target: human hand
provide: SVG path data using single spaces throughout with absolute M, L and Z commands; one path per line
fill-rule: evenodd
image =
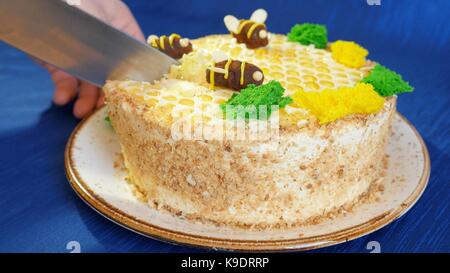
M 41 63 L 49 72 L 54 83 L 55 87 L 53 102 L 57 105 L 65 105 L 76 98 L 73 110 L 74 117 L 82 118 L 97 108 L 104 104 L 104 95 L 101 89 L 89 83 L 76 78 L 48 64 Z M 126 5 L 119 0 L 81 0 L 78 8 L 84 11 L 118 29 L 125 32 L 138 39 L 144 41 L 144 36 L 134 17 Z

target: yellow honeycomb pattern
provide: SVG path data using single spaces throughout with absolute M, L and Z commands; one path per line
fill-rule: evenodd
M 278 80 L 286 90 L 285 95 L 291 95 L 300 90 L 308 92 L 316 92 L 326 88 L 350 87 L 355 85 L 370 71 L 373 66 L 370 62 L 358 69 L 347 67 L 333 60 L 329 51 L 288 41 L 286 36 L 277 34 L 271 34 L 268 47 L 253 50 L 249 49 L 243 44 L 237 44 L 230 35 L 214 35 L 192 40 L 194 51 L 202 50 L 211 54 L 215 51 L 221 51 L 231 58 L 255 64 L 263 70 L 266 82 L 273 80 Z M 154 107 L 162 113 L 158 118 L 164 119 L 168 122 L 172 122 L 176 119 L 187 116 L 207 122 L 216 119 L 222 119 L 218 105 L 224 102 L 234 93 L 230 90 L 218 88 L 214 91 L 208 89 L 207 85 L 171 79 L 167 79 L 155 84 L 132 82 L 125 82 L 121 83 L 127 91 L 134 94 L 139 101 L 150 107 Z M 303 124 L 308 115 L 303 109 L 299 109 L 288 106 L 280 111 L 281 122 L 285 124 Z M 206 72 L 200 70 L 199 78 L 206 77 Z
M 266 81 L 275 80 L 279 81 L 286 90 L 288 95 L 298 90 L 311 91 L 319 91 L 325 88 L 330 88 L 346 86 L 353 86 L 362 79 L 371 68 L 368 64 L 360 69 L 349 68 L 333 60 L 330 52 L 322 49 L 316 49 L 311 46 L 304 46 L 298 43 L 289 42 L 286 36 L 277 34 L 272 34 L 268 47 L 253 50 L 247 49 L 244 44 L 237 44 L 227 35 L 217 35 L 204 37 L 193 41 L 194 47 L 204 49 L 210 51 L 219 50 L 224 52 L 234 59 L 241 60 L 252 63 L 258 66 L 263 70 Z

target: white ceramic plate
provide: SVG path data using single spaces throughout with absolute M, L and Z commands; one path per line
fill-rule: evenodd
M 396 114 L 393 126 L 393 135 L 388 144 L 388 152 L 390 156 L 387 182 L 379 202 L 361 205 L 348 214 L 313 225 L 275 231 L 254 231 L 221 227 L 191 222 L 154 209 L 138 201 L 133 195 L 130 188 L 124 179 L 125 173 L 118 168 L 113 166 L 120 152 L 119 144 L 112 128 L 105 123 L 106 109 L 102 108 L 81 122 L 71 135 L 66 148 L 65 161 L 67 176 L 73 188 L 84 201 L 101 214 L 116 223 L 146 236 L 169 242 L 220 249 L 253 251 L 302 250 L 324 247 L 357 238 L 372 232 L 390 223 L 408 211 L 420 197 L 426 186 L 429 177 L 430 167 L 428 152 L 422 139 L 413 126 L 402 115 Z

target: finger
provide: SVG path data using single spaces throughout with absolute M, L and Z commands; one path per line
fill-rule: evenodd
M 104 94 L 103 90 L 100 90 L 99 95 L 99 97 L 97 101 L 96 108 L 99 108 L 103 106 L 104 104 Z
M 119 11 L 114 14 L 120 14 L 120 16 L 115 16 L 112 21 L 111 19 L 111 24 L 115 27 L 127 33 L 137 39 L 141 41 L 145 41 L 145 39 L 144 35 L 135 18 L 131 12 L 126 4 L 120 1 L 119 0 L 117 8 L 118 10 Z
M 53 100 L 56 105 L 65 105 L 75 97 L 77 93 L 78 85 L 78 80 L 74 77 L 64 72 L 59 70 L 55 70 L 51 75 L 51 77 L 55 85 L 55 89 L 54 93 Z
M 81 82 L 80 86 L 79 91 L 78 97 L 75 103 L 73 112 L 76 118 L 83 118 L 93 110 L 94 110 L 99 96 L 99 90 L 97 87 L 86 82 Z
M 145 38 L 143 33 L 133 16 L 128 23 L 128 24 L 125 25 L 122 30 L 129 34 L 133 37 L 141 41 L 145 41 Z

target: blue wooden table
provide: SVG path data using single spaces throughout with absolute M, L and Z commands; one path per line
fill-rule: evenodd
M 293 24 L 300 22 L 322 23 L 328 26 L 329 40 L 343 39 L 356 41 L 369 49 L 371 58 L 399 72 L 416 88 L 414 93 L 400 96 L 398 108 L 417 128 L 425 140 L 431 156 L 432 168 L 429 185 L 421 199 L 405 216 L 384 228 L 365 237 L 343 244 L 322 249 L 316 252 L 370 252 L 366 248 L 369 241 L 380 242 L 382 252 L 450 252 L 450 138 L 450 22 L 450 1 L 395 1 L 381 0 L 381 6 L 367 5 L 366 0 L 340 1 L 215 1 L 132 1 L 128 2 L 146 34 L 165 34 L 176 32 L 188 37 L 197 37 L 208 34 L 226 32 L 221 19 L 226 14 L 233 14 L 242 18 L 248 16 L 255 8 L 264 7 L 269 11 L 268 27 L 271 32 L 286 33 Z M 69 135 L 78 122 L 72 116 L 70 107 L 54 107 L 51 102 L 53 86 L 45 71 L 31 62 L 24 54 L 0 42 L 0 252 L 70 252 L 65 248 L 70 241 L 79 242 L 82 252 L 197 252 L 206 250 L 168 244 L 143 237 L 112 223 L 95 212 L 82 202 L 71 189 L 65 177 L 63 159 L 64 148 Z

